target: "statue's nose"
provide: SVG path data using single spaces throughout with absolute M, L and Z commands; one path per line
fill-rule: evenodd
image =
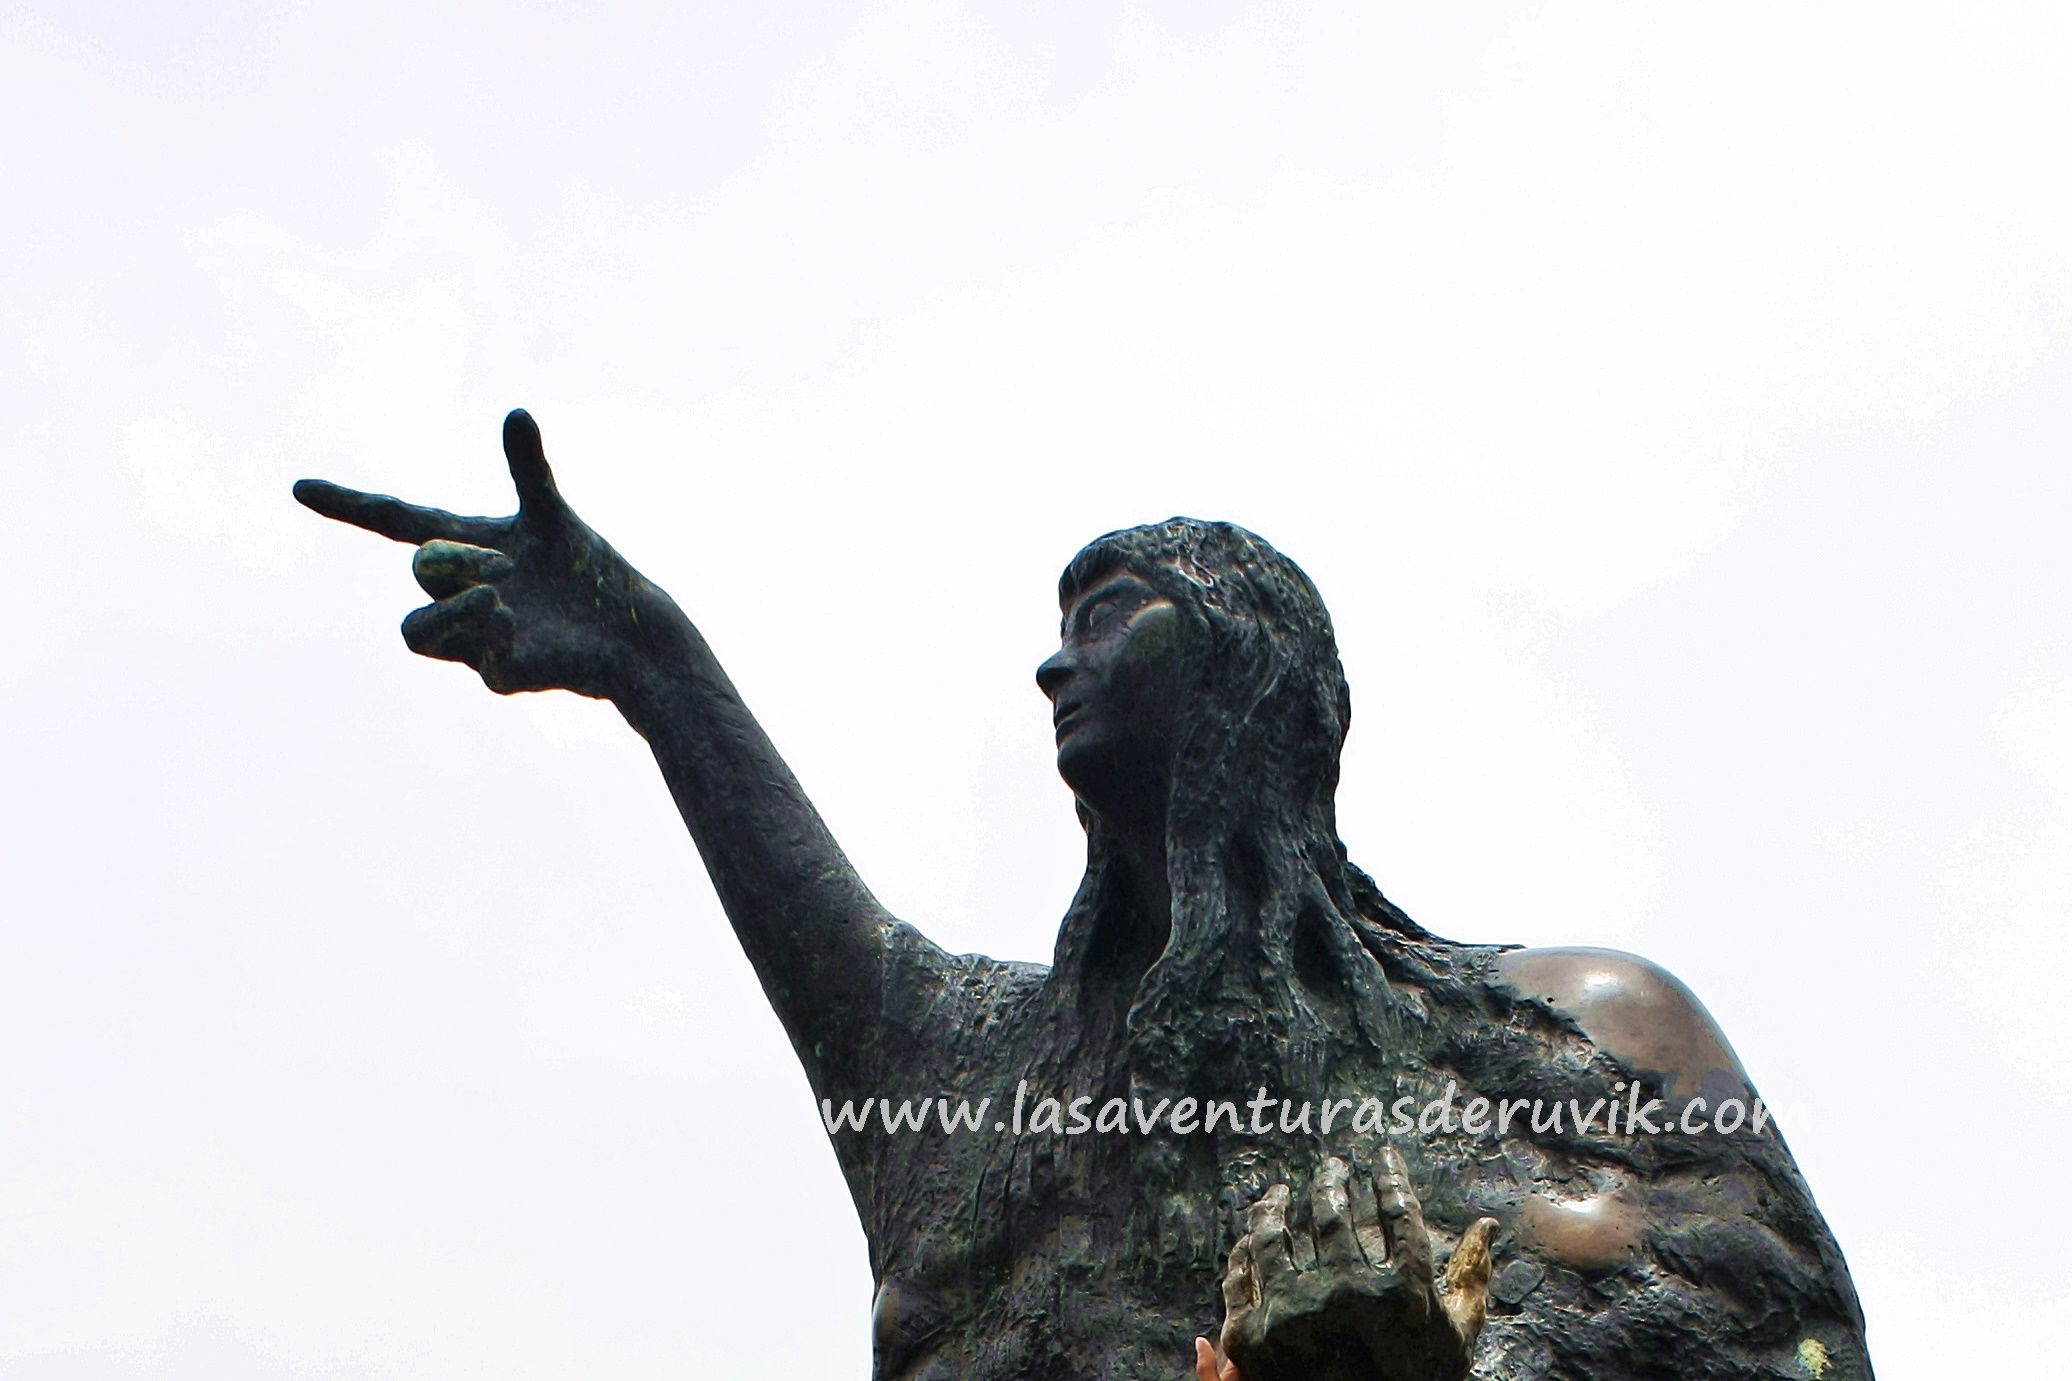
M 1069 677 L 1072 669 L 1065 650 L 1061 649 L 1037 667 L 1036 675 L 1037 684 L 1046 697 L 1055 700 L 1059 689 Z

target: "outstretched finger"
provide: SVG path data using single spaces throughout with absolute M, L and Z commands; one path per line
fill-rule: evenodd
M 514 409 L 504 420 L 503 443 L 510 473 L 518 494 L 521 515 L 537 519 L 557 516 L 566 511 L 544 453 L 542 437 L 537 425 L 525 409 Z
M 455 515 L 447 511 L 411 504 L 389 496 L 364 492 L 316 479 L 303 479 L 293 486 L 294 498 L 320 515 L 416 546 L 439 538 L 479 545 L 492 545 L 506 526 L 503 520 Z

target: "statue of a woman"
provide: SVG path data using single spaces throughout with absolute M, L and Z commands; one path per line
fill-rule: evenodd
M 1295 565 L 1242 528 L 1180 519 L 1102 537 L 1077 556 L 1061 580 L 1062 646 L 1037 672 L 1088 841 L 1088 864 L 1049 967 L 946 954 L 872 898 L 689 619 L 573 514 L 556 489 L 531 418 L 516 411 L 504 429 L 520 510 L 510 519 L 467 518 L 307 480 L 296 495 L 315 511 L 418 546 L 414 573 L 435 602 L 404 620 L 413 651 L 471 665 L 496 692 L 560 688 L 613 701 L 650 744 L 723 905 L 818 1094 L 834 1108 L 878 1098 L 942 1097 L 942 1126 L 894 1133 L 877 1119 L 830 1133 L 870 1244 L 878 1378 L 1175 1378 L 1200 1336 L 1202 1375 L 1452 1381 L 1468 1372 L 1499 1378 L 1869 1377 L 1860 1313 L 1842 1260 L 1775 1129 L 1724 1128 L 1712 1108 L 1762 1112 L 1731 1052 L 1698 1002 L 1669 975 L 1627 955 L 1455 945 L 1417 927 L 1346 859 L 1333 804 L 1350 703 L 1323 603 Z M 953 1132 L 947 1109 L 990 1104 Z

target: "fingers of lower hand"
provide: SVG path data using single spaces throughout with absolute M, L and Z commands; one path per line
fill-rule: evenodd
M 1492 1272 L 1491 1246 L 1499 1225 L 1495 1218 L 1484 1217 L 1479 1219 L 1464 1233 L 1448 1262 L 1445 1276 L 1450 1288 L 1486 1289 Z
M 1407 1166 L 1394 1147 L 1385 1148 L 1383 1165 L 1375 1180 L 1377 1211 L 1389 1243 L 1389 1260 L 1394 1266 L 1422 1279 L 1430 1280 L 1429 1242 L 1419 1201 L 1411 1182 Z
M 1447 1291 L 1443 1299 L 1444 1308 L 1464 1346 L 1471 1349 L 1485 1322 L 1488 1292 L 1493 1270 L 1491 1244 L 1500 1226 L 1495 1218 L 1483 1217 L 1474 1222 L 1463 1235 L 1448 1261 L 1445 1273 Z
M 1317 1255 L 1321 1263 L 1341 1269 L 1361 1262 L 1362 1252 L 1354 1233 L 1349 1166 L 1337 1157 L 1329 1157 L 1325 1162 L 1312 1187 L 1311 1200 L 1312 1221 L 1315 1229 Z
M 1227 1318 L 1235 1320 L 1242 1317 L 1257 1305 L 1259 1297 L 1258 1284 L 1251 1257 L 1251 1239 L 1247 1236 L 1239 1239 L 1230 1253 L 1222 1283 L 1222 1291 Z
M 1262 1289 L 1270 1289 L 1295 1270 L 1287 1228 L 1287 1211 L 1291 1195 L 1286 1184 L 1274 1184 L 1247 1211 L 1247 1235 L 1250 1241 L 1250 1258 Z
M 1377 1271 L 1389 1269 L 1391 1260 L 1389 1229 L 1384 1225 L 1373 1182 L 1364 1172 L 1349 1176 L 1348 1192 L 1352 1233 L 1367 1263 Z

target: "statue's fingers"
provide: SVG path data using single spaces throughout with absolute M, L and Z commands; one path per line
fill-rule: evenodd
M 504 419 L 503 442 L 510 473 L 518 495 L 521 514 L 538 519 L 557 517 L 566 511 L 544 453 L 542 437 L 537 424 L 524 409 L 515 409 Z
M 1412 1280 L 1431 1281 L 1429 1236 L 1422 1217 L 1421 1206 L 1412 1186 L 1407 1165 L 1393 1144 L 1383 1148 L 1383 1164 L 1376 1178 L 1377 1207 L 1389 1238 L 1390 1263 Z
M 414 611 L 403 621 L 402 630 L 407 647 L 420 655 L 463 663 L 480 670 L 494 659 L 508 653 L 514 641 L 515 619 L 490 586 L 476 586 L 457 596 Z
M 367 493 L 316 479 L 303 479 L 294 484 L 293 495 L 302 504 L 321 515 L 371 531 L 394 540 L 419 545 L 439 538 L 487 546 L 499 537 L 506 525 L 502 520 L 455 515 L 447 511 L 410 504 L 390 496 Z
M 1376 1272 L 1389 1270 L 1391 1262 L 1390 1237 L 1381 1217 L 1372 1180 L 1364 1172 L 1349 1176 L 1348 1191 L 1352 1232 L 1361 1253 Z
M 471 587 L 490 584 L 507 577 L 516 566 L 510 557 L 494 549 L 443 540 L 435 540 L 424 543 L 413 556 L 412 572 L 423 590 L 435 599 L 450 598 Z
M 1290 1192 L 1286 1184 L 1274 1184 L 1249 1209 L 1247 1215 L 1247 1236 L 1250 1241 L 1250 1257 L 1261 1293 L 1286 1286 L 1295 1273 L 1286 1223 Z
M 1447 1264 L 1444 1278 L 1450 1291 L 1486 1291 L 1491 1279 L 1493 1268 L 1491 1245 L 1500 1227 L 1497 1219 L 1485 1216 L 1476 1220 L 1462 1236 Z
M 1491 1244 L 1500 1226 L 1496 1218 L 1484 1217 L 1477 1220 L 1462 1236 L 1449 1259 L 1445 1272 L 1446 1290 L 1444 1306 L 1462 1340 L 1471 1345 L 1480 1332 L 1486 1316 L 1488 1290 L 1493 1272 Z
M 1312 1186 L 1311 1203 L 1318 1260 L 1326 1266 L 1340 1268 L 1356 1266 L 1361 1263 L 1361 1248 L 1354 1234 L 1351 1212 L 1350 1171 L 1346 1162 L 1334 1156 L 1326 1159 Z
M 1218 1350 L 1224 1360 L 1221 1370 L 1234 1376 L 1235 1365 L 1228 1361 L 1252 1314 L 1260 1302 L 1260 1289 L 1249 1236 L 1242 1236 L 1231 1250 L 1222 1284 L 1225 1312 L 1224 1320 L 1218 1334 Z M 1229 1376 L 1219 1376 L 1219 1381 L 1230 1381 Z
M 1258 1282 L 1251 1254 L 1249 1237 L 1240 1237 L 1230 1252 L 1221 1284 L 1221 1290 L 1227 1319 L 1240 1318 L 1258 1305 L 1259 1297 Z

